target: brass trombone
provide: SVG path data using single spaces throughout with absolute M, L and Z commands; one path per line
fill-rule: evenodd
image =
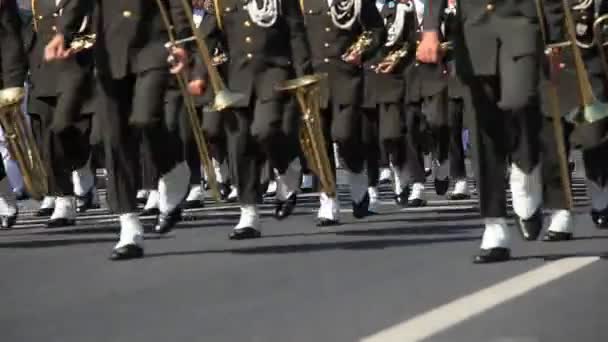
M 558 85 L 559 67 L 553 57 L 553 50 L 571 46 L 576 71 L 577 81 L 577 87 L 579 91 L 584 114 L 581 119 L 579 110 L 574 111 L 567 119 L 572 122 L 580 124 L 587 120 L 591 123 L 596 116 L 596 113 L 606 113 L 605 106 L 596 99 L 592 92 L 591 85 L 579 46 L 576 39 L 576 34 L 574 30 L 574 22 L 568 0 L 564 0 L 562 5 L 564 13 L 565 25 L 568 39 L 562 42 L 550 43 L 547 31 L 544 11 L 543 0 L 535 0 L 541 34 L 545 47 L 545 54 L 549 63 L 549 79 L 548 94 L 549 108 L 552 120 L 559 161 L 560 177 L 562 184 L 562 189 L 567 208 L 571 209 L 573 206 L 570 177 L 570 172 L 566 158 L 567 154 L 566 145 L 564 141 L 564 131 L 558 93 Z
M 287 91 L 293 93 L 296 97 L 302 112 L 302 118 L 301 120 L 303 125 L 300 129 L 300 141 L 304 155 L 308 161 L 312 170 L 319 178 L 321 186 L 321 191 L 333 198 L 336 194 L 336 185 L 334 173 L 331 164 L 327 149 L 328 145 L 324 135 L 320 110 L 320 90 L 321 82 L 329 76 L 326 74 L 314 74 L 287 81 L 274 87 L 278 91 Z
M 25 115 L 21 110 L 21 103 L 25 96 L 25 90 L 22 88 L 7 88 L 0 91 L 0 125 L 3 130 L 6 142 L 10 155 L 14 157 L 18 164 L 27 191 L 31 198 L 36 200 L 40 200 L 47 195 L 49 190 L 47 173 L 39 151 L 33 135 L 25 119 Z
M 233 93 L 228 90 L 218 70 L 213 64 L 213 60 L 211 56 L 210 51 L 195 23 L 194 23 L 191 5 L 188 0 L 181 0 L 182 6 L 185 12 L 194 35 L 197 48 L 207 69 L 210 83 L 215 95 L 213 104 L 210 110 L 213 111 L 222 111 L 232 106 L 245 97 L 241 94 Z M 167 17 L 167 29 L 171 30 L 172 25 L 168 20 L 168 15 Z M 175 39 L 171 40 L 175 43 Z
M 203 129 L 197 113 L 195 102 L 193 97 L 188 91 L 188 77 L 185 71 L 176 75 L 180 90 L 183 96 L 185 107 L 188 113 L 189 118 L 202 165 L 207 175 L 212 198 L 219 202 L 220 198 L 219 185 L 215 176 L 215 172 L 207 143 Z M 163 0 L 156 0 L 158 6 L 161 14 L 161 17 L 167 29 L 171 45 L 168 47 L 175 46 L 176 39 L 172 31 L 172 27 L 167 10 L 164 6 Z M 232 104 L 234 99 L 230 95 L 224 88 L 217 88 L 222 90 L 218 90 L 214 106 L 218 110 L 227 108 Z M 222 86 L 223 84 L 216 69 L 210 64 L 208 59 L 203 59 L 209 69 L 209 75 L 210 79 L 217 77 L 212 83 L 217 82 L 216 86 Z M 192 29 L 196 30 L 191 18 Z M 213 69 L 217 74 L 212 77 Z M 221 97 L 221 92 L 224 92 L 225 97 Z M 207 57 L 209 56 L 208 49 L 207 52 Z M 203 41 L 203 47 L 206 48 Z

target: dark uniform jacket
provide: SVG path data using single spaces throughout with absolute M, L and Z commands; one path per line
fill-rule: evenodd
M 89 50 L 84 50 L 68 60 L 49 62 L 44 62 L 44 52 L 46 46 L 57 32 L 58 20 L 61 15 L 61 7 L 57 6 L 55 0 L 34 0 L 33 12 L 36 16 L 32 20 L 30 28 L 31 34 L 27 35 L 28 39 L 25 43 L 30 69 L 30 92 L 28 109 L 30 113 L 44 115 L 48 111 L 46 102 L 51 102 L 56 108 L 53 118 L 53 125 L 55 129 L 61 130 L 70 125 L 77 116 L 83 113 L 92 113 L 95 109 L 94 92 L 95 86 L 93 74 L 93 53 Z M 91 25 L 90 18 L 93 12 L 89 12 L 86 24 L 83 28 L 84 21 L 80 22 L 78 29 L 84 29 L 80 34 L 91 34 Z
M 321 102 L 322 108 L 326 108 L 330 98 L 333 103 L 339 105 L 353 105 L 361 103 L 361 99 L 363 91 L 363 75 L 361 67 L 344 62 L 341 57 L 364 31 L 372 31 L 372 43 L 367 52 L 372 52 L 384 42 L 386 33 L 383 21 L 375 5 L 374 0 L 362 0 L 362 7 L 359 20 L 353 24 L 350 30 L 342 30 L 335 26 L 331 19 L 329 6 L 327 0 L 302 0 L 308 37 L 311 47 L 312 64 L 315 72 L 329 74 L 327 85 L 322 88 L 322 98 Z
M 365 78 L 364 87 L 363 106 L 367 108 L 374 108 L 381 103 L 402 103 L 405 93 L 405 78 L 404 76 L 405 68 L 413 62 L 415 58 L 415 49 L 416 31 L 415 12 L 405 12 L 405 21 L 403 30 L 394 45 L 389 47 L 384 45 L 374 51 L 372 57 L 365 61 L 364 66 Z M 397 65 L 391 74 L 380 74 L 376 73 L 375 68 L 392 52 L 403 48 L 408 45 L 408 54 Z M 410 0 L 388 0 L 380 12 L 385 24 L 386 30 L 388 31 L 397 18 L 397 3 L 407 3 Z
M 15 0 L 0 0 L 0 89 L 15 87 L 23 87 L 27 70 L 27 64 L 23 48 L 23 44 L 21 38 L 21 22 L 18 11 L 18 8 Z
M 542 50 L 538 16 L 535 1 L 531 0 L 467 0 L 458 2 L 458 11 L 459 21 L 462 26 L 462 36 L 456 43 L 456 57 L 458 73 L 466 75 L 495 75 L 497 71 L 499 46 L 513 57 L 535 54 Z M 557 41 L 561 35 L 561 0 L 545 0 L 545 12 L 547 16 L 547 26 L 551 41 Z M 444 11 L 446 4 L 446 0 L 429 1 L 430 8 L 425 12 L 425 31 L 439 31 L 440 17 Z M 488 24 L 492 18 L 501 20 L 502 27 L 496 27 Z
M 95 31 L 97 35 L 95 54 L 96 69 L 98 73 L 117 79 L 123 78 L 129 74 L 142 72 L 152 69 L 167 68 L 168 53 L 164 45 L 169 40 L 167 29 L 161 18 L 159 9 L 155 0 L 129 0 L 113 1 L 91 0 L 63 0 L 64 11 L 61 22 L 60 29 L 65 36 L 68 43 L 76 33 L 84 17 L 95 4 L 97 15 L 103 20 L 97 20 Z M 162 0 L 170 14 L 170 18 L 177 40 L 190 36 L 191 32 L 186 15 L 180 0 Z
M 246 96 L 235 106 L 240 107 L 246 107 L 250 105 L 253 98 L 263 101 L 282 98 L 288 94 L 275 91 L 275 85 L 292 78 L 311 73 L 309 47 L 304 28 L 303 18 L 297 1 L 282 1 L 277 20 L 273 26 L 266 28 L 260 26 L 253 22 L 242 0 L 219 0 L 218 4 L 219 8 L 215 8 L 216 16 L 207 16 L 203 21 L 199 29 L 206 35 L 208 44 L 211 49 L 220 45 L 224 47 L 226 52 L 229 56 L 229 61 L 226 67 L 227 86 L 232 91 Z M 221 24 L 217 21 L 219 16 Z

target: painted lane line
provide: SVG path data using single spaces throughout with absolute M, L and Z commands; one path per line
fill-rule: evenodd
M 408 342 L 421 341 L 429 338 L 510 300 L 523 295 L 535 289 L 583 268 L 600 259 L 599 257 L 582 257 L 580 258 L 568 258 L 553 262 L 524 273 L 441 306 L 372 335 L 362 339 L 361 342 Z

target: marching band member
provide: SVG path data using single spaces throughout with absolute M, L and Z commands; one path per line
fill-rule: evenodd
M 287 98 L 287 94 L 275 91 L 275 86 L 284 81 L 310 73 L 309 51 L 303 24 L 303 18 L 296 1 L 264 0 L 262 8 L 257 1 L 246 1 L 243 7 L 243 0 L 220 0 L 215 10 L 215 18 L 209 17 L 204 19 L 200 30 L 209 37 L 210 46 L 216 46 L 211 40 L 223 42 L 229 57 L 227 64 L 227 88 L 245 96 L 227 112 L 223 113 L 227 135 L 229 163 L 234 170 L 241 209 L 240 220 L 229 237 L 236 240 L 261 237 L 261 224 L 257 203 L 261 199 L 260 180 L 262 161 L 267 159 L 272 167 L 278 171 L 278 190 L 277 195 L 279 202 L 275 211 L 275 217 L 281 219 L 291 214 L 296 202 L 296 193 L 299 187 L 300 169 L 298 159 L 297 136 L 295 128 L 284 129 Z M 195 93 L 202 93 L 206 81 L 201 76 L 190 84 L 193 89 L 197 83 L 201 89 Z
M 469 199 L 470 195 L 467 182 L 463 136 L 463 126 L 464 114 L 467 92 L 467 88 L 463 85 L 456 72 L 454 60 L 448 55 L 445 60 L 448 70 L 448 80 L 447 113 L 449 136 L 448 145 L 449 172 L 450 178 L 454 180 L 454 188 L 448 195 L 449 200 L 462 200 Z M 443 34 L 446 41 L 451 41 L 453 36 L 457 34 L 459 29 L 459 25 L 457 15 L 457 0 L 448 0 L 445 11 L 442 15 L 442 22 Z
M 94 109 L 93 57 L 91 51 L 82 51 L 67 60 L 48 64 L 44 59 L 44 52 L 46 45 L 54 36 L 58 17 L 63 13 L 55 0 L 34 0 L 32 4 L 33 21 L 32 25 L 34 33 L 28 46 L 31 86 L 28 107 L 33 132 L 37 138 L 49 175 L 49 196 L 44 199 L 41 214 L 48 208 L 47 203 L 52 202 L 53 212 L 46 226 L 50 228 L 74 225 L 78 209 L 76 195 L 82 196 L 81 211 L 87 209 L 92 203 L 95 191 L 94 178 L 88 163 L 91 152 L 89 138 L 91 127 L 91 117 Z M 90 19 L 86 17 L 76 33 L 81 35 L 90 34 Z M 80 192 L 75 194 L 75 184 Z
M 369 207 L 368 179 L 366 169 L 366 157 L 362 152 L 362 137 L 360 105 L 362 101 L 361 96 L 363 92 L 363 73 L 360 66 L 371 52 L 381 45 L 385 35 L 384 22 L 373 2 L 369 0 L 302 0 L 301 4 L 305 18 L 307 35 L 310 42 L 313 70 L 317 73 L 328 73 L 328 78 L 321 88 L 321 108 L 329 156 L 334 155 L 330 140 L 335 142 L 348 173 L 354 218 L 362 218 L 370 214 Z M 335 225 L 339 223 L 339 201 L 322 192 L 320 209 L 318 213 L 319 226 Z
M 410 174 L 406 185 L 404 194 L 408 195 L 406 203 L 410 207 L 419 207 L 426 206 L 427 202 L 424 194 L 426 178 L 425 159 L 424 154 L 430 154 L 430 171 L 433 175 L 436 193 L 443 196 L 449 187 L 447 156 L 446 116 L 445 105 L 447 94 L 447 79 L 443 63 L 427 64 L 411 63 L 406 70 L 406 118 L 408 130 L 406 135 L 408 142 L 413 148 L 415 157 L 410 158 Z M 424 1 L 420 0 L 412 1 L 415 12 L 414 20 L 416 31 L 416 35 L 420 35 L 425 25 L 424 12 L 426 7 Z
M 226 125 L 223 117 L 223 113 L 215 111 L 208 111 L 203 114 L 203 109 L 207 106 L 213 103 L 213 92 L 208 88 L 203 95 L 195 99 L 199 113 L 201 113 L 203 129 L 209 146 L 215 173 L 216 180 L 218 183 L 221 200 L 228 202 L 237 202 L 238 193 L 236 186 L 231 184 L 231 179 L 234 179 L 228 164 L 227 135 L 225 129 Z M 204 20 L 214 20 L 215 13 L 213 0 L 193 0 L 193 7 L 194 21 L 198 28 L 204 29 L 201 25 Z M 211 47 L 214 63 L 221 75 L 226 75 L 227 61 L 228 57 L 225 52 L 221 41 L 216 41 L 216 46 Z M 198 151 L 192 142 L 189 153 L 198 160 Z M 207 179 L 209 175 L 204 174 L 204 178 Z M 206 31 L 203 35 L 209 35 Z
M 504 261 L 510 258 L 510 232 L 506 219 L 506 196 L 504 182 L 508 156 L 512 162 L 510 180 L 516 222 L 525 239 L 537 236 L 542 228 L 542 213 L 541 208 L 542 194 L 540 162 L 540 142 L 538 137 L 540 133 L 539 68 L 543 52 L 536 7 L 533 1 L 513 0 L 498 2 L 488 2 L 484 0 L 471 0 L 457 3 L 460 13 L 462 32 L 455 42 L 455 55 L 457 71 L 470 90 L 474 113 L 474 148 L 477 183 L 479 188 L 481 214 L 485 221 L 485 229 L 480 252 L 474 259 L 475 264 Z M 425 13 L 425 30 L 418 52 L 418 59 L 426 63 L 437 63 L 441 57 L 440 47 L 439 18 L 447 5 L 445 0 L 431 3 L 430 7 Z M 551 38 L 560 37 L 559 14 L 560 0 L 546 1 Z
M 370 117 L 380 121 L 374 123 L 379 126 L 379 134 L 375 138 L 383 145 L 379 148 L 388 154 L 390 162 L 395 170 L 395 183 L 399 185 L 408 180 L 408 176 L 411 172 L 409 167 L 416 164 L 418 160 L 410 161 L 418 157 L 415 147 L 407 143 L 406 138 L 407 127 L 403 119 L 404 115 L 403 97 L 405 96 L 405 69 L 412 64 L 415 50 L 414 44 L 416 32 L 414 5 L 408 0 L 389 0 L 376 2 L 379 11 L 385 23 L 388 34 L 386 42 L 364 65 L 365 79 L 365 87 L 363 107 L 365 111 L 364 116 L 365 126 L 369 126 Z M 398 205 L 407 205 L 409 191 L 398 185 L 395 189 L 395 199 Z M 373 208 L 372 191 L 370 191 L 370 212 Z M 379 172 L 374 175 L 376 182 L 379 181 Z M 363 132 L 368 133 L 371 128 L 366 128 Z
M 23 49 L 23 44 L 21 36 L 21 21 L 17 4 L 15 0 L 0 0 L 0 89 L 24 86 L 27 70 L 26 56 Z M 11 190 L 8 182 L 5 179 L 3 189 L 0 190 L 0 228 L 11 228 L 15 223 L 17 218 L 18 212 L 15 202 L 15 195 Z
M 591 124 L 577 127 L 572 138 L 578 145 L 582 145 L 584 166 L 587 179 L 587 190 L 591 200 L 591 216 L 594 223 L 599 229 L 608 229 L 608 157 L 608 119 L 603 119 Z M 593 37 L 593 22 L 602 15 L 608 13 L 608 2 L 600 0 L 578 0 L 572 8 L 575 22 L 575 31 L 580 41 L 588 41 L 589 37 Z M 608 103 L 608 90 L 606 86 L 606 77 L 608 77 L 608 70 L 604 70 L 598 49 L 596 45 L 588 49 L 582 49 L 582 54 L 590 80 L 594 96 L 602 103 Z M 600 41 L 604 41 L 605 37 L 595 37 Z M 604 27 L 602 32 L 606 32 Z
M 67 59 L 75 53 L 69 47 L 80 24 L 93 5 L 97 5 L 95 57 L 101 105 L 98 115 L 103 115 L 105 155 L 106 166 L 108 170 L 108 200 L 110 209 L 120 215 L 121 232 L 119 243 L 114 247 L 111 257 L 112 261 L 143 257 L 143 227 L 136 213 L 137 208 L 136 195 L 140 176 L 139 149 L 142 135 L 147 136 L 152 145 L 154 160 L 161 174 L 159 184 L 161 216 L 177 209 L 188 187 L 188 168 L 180 158 L 181 154 L 176 152 L 178 138 L 172 135 L 162 121 L 164 97 L 170 76 L 167 66 L 168 54 L 164 46 L 168 39 L 168 33 L 160 17 L 160 10 L 155 2 L 142 0 L 126 3 L 86 0 L 65 0 L 63 14 L 59 19 L 58 31 L 45 50 L 46 60 Z M 172 25 L 178 39 L 190 36 L 191 31 L 183 8 L 175 1 L 167 1 L 167 10 L 171 15 Z M 170 72 L 179 73 L 185 66 L 186 53 L 183 49 L 174 48 L 175 63 Z

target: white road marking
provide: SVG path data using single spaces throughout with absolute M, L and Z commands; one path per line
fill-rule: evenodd
M 564 259 L 550 263 L 514 277 L 436 308 L 399 324 L 362 339 L 361 342 L 408 342 L 421 341 L 444 331 L 497 306 L 569 274 L 585 267 L 600 259 L 599 257 L 581 257 Z

